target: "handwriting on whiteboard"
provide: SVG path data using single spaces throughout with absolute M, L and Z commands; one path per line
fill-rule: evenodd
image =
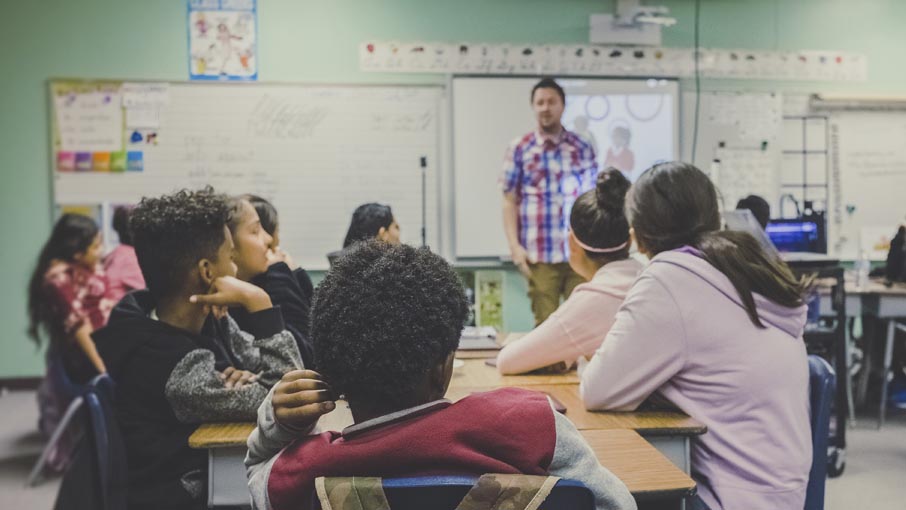
M 293 104 L 286 100 L 275 98 L 269 95 L 264 95 L 257 103 L 248 122 L 248 127 L 251 134 L 257 137 L 272 138 L 304 138 L 311 137 L 317 128 L 328 115 L 328 109 L 318 106 Z

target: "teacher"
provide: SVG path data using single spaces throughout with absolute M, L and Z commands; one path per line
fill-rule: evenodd
M 561 86 L 551 78 L 544 78 L 531 89 L 531 103 L 537 122 L 536 130 L 514 141 L 507 150 L 501 181 L 503 196 L 503 221 L 512 261 L 528 280 L 531 303 L 536 325 L 540 324 L 559 306 L 561 297 L 565 299 L 583 279 L 569 267 L 568 238 L 567 234 L 571 207 L 579 195 L 594 187 L 597 171 L 594 150 L 588 142 L 562 126 L 561 119 L 565 105 L 565 94 Z

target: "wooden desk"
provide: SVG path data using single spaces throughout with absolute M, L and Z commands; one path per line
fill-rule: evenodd
M 630 430 L 616 429 L 612 430 L 583 430 L 582 435 L 589 443 L 601 463 L 625 483 L 635 498 L 640 501 L 653 500 L 674 502 L 678 507 L 684 497 L 695 494 L 695 483 L 690 477 L 678 469 L 638 434 Z M 246 452 L 246 439 L 255 426 L 250 423 L 203 424 L 188 440 L 192 448 L 209 450 L 209 506 L 249 505 L 249 498 L 245 470 L 243 462 Z
M 455 358 L 465 360 L 470 359 L 489 359 L 496 358 L 499 352 L 499 350 L 488 349 L 490 350 L 457 350 Z M 497 341 L 499 345 L 504 346 L 510 342 L 518 339 L 527 334 L 523 332 L 518 332 L 514 333 L 504 333 L 499 335 Z
M 499 374 L 496 368 L 485 364 L 485 360 L 479 359 L 465 359 L 463 367 L 454 370 L 450 384 L 450 388 L 484 388 L 489 389 L 510 386 L 546 385 L 565 384 L 579 384 L 579 379 L 577 372 L 573 370 L 562 374 L 542 374 L 512 375 L 504 376 Z
M 850 281 L 845 282 L 846 298 L 845 308 L 847 317 L 851 318 L 860 317 L 864 314 L 874 316 L 887 324 L 882 369 L 886 382 L 886 376 L 890 373 L 895 336 L 898 320 L 906 319 L 906 283 L 895 283 L 889 287 L 883 284 L 883 280 L 873 279 L 861 287 Z M 882 427 L 886 414 L 887 384 L 883 384 L 878 417 L 878 427 Z M 864 400 L 865 389 L 867 385 L 867 376 L 870 369 L 870 358 L 866 358 L 865 371 L 859 385 L 859 401 Z M 819 292 L 821 297 L 820 309 L 825 316 L 824 310 L 832 310 L 830 302 L 829 289 L 821 288 Z M 872 345 L 865 345 L 866 356 L 870 355 Z M 847 327 L 847 347 L 850 340 Z M 871 338 L 865 339 L 870 342 Z
M 633 431 L 616 429 L 614 430 L 583 430 L 581 433 L 597 456 L 599 462 L 623 481 L 637 500 L 665 499 L 678 500 L 695 493 L 695 483 L 687 474 L 680 471 L 667 459 L 661 455 L 643 438 Z
M 633 430 L 641 435 L 685 473 L 691 473 L 691 439 L 707 432 L 707 427 L 684 413 L 676 411 L 606 412 L 598 411 L 587 411 L 581 399 L 577 384 L 554 384 L 552 385 L 516 385 L 522 388 L 546 393 L 562 403 L 567 409 L 565 414 L 576 426 L 579 430 Z M 494 388 L 450 387 L 445 398 L 456 401 L 472 393 L 486 391 Z

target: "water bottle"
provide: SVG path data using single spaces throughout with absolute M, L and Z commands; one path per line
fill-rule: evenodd
M 856 284 L 859 289 L 863 288 L 869 283 L 869 275 L 871 267 L 871 263 L 867 254 L 865 251 L 861 251 L 858 259 L 855 264 L 856 276 Z

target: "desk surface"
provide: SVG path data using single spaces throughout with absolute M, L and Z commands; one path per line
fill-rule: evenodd
M 627 487 L 634 496 L 641 499 L 691 496 L 695 491 L 695 482 L 659 452 L 649 443 L 635 432 L 628 430 L 585 430 L 581 433 L 597 456 L 599 462 L 625 483 Z
M 529 385 L 522 388 L 548 393 L 567 407 L 566 416 L 581 430 L 632 430 L 646 436 L 682 435 L 687 436 L 700 435 L 706 432 L 706 426 L 681 412 L 663 411 L 619 412 L 606 412 L 586 411 L 579 396 L 577 385 Z M 254 427 L 254 423 L 216 423 L 201 425 L 188 440 L 191 448 L 209 448 L 228 447 L 244 445 Z M 341 430 L 353 423 L 351 414 L 345 402 L 339 401 L 336 410 L 322 417 L 319 423 L 322 430 Z M 488 391 L 490 388 L 471 388 L 463 387 L 450 389 L 445 397 L 455 401 L 475 392 Z
M 588 441 L 600 462 L 624 482 L 632 493 L 637 497 L 677 497 L 692 494 L 696 484 L 684 473 L 634 431 L 623 429 L 614 430 L 582 430 L 582 435 Z M 252 423 L 222 423 L 201 425 L 189 439 L 189 443 L 192 448 L 203 449 L 243 446 L 254 427 Z
M 861 296 L 870 295 L 899 296 L 906 296 L 906 283 L 894 283 L 889 287 L 885 285 L 883 279 L 877 279 L 873 278 L 864 286 L 857 286 L 855 281 L 845 280 L 845 288 L 847 295 L 857 295 Z M 821 294 L 830 294 L 832 283 L 828 282 L 818 281 L 818 289 Z
M 496 358 L 500 350 L 492 350 L 457 350 L 455 357 L 462 360 L 473 359 L 487 359 Z M 498 336 L 497 343 L 502 346 L 503 346 L 512 341 L 518 339 L 527 334 L 523 332 L 516 332 L 512 333 L 502 333 Z
M 516 385 L 523 388 L 547 393 L 567 407 L 566 415 L 576 426 L 579 430 L 604 430 L 627 429 L 633 430 L 645 436 L 660 436 L 677 435 L 690 436 L 703 434 L 708 430 L 705 425 L 679 411 L 653 411 L 617 412 L 587 411 L 582 401 L 576 384 L 555 384 L 551 385 Z M 450 387 L 445 397 L 455 401 L 475 392 L 487 391 L 491 388 Z
M 579 384 L 579 377 L 575 370 L 564 373 L 552 374 L 535 374 L 513 375 L 504 376 L 499 374 L 496 368 L 486 364 L 484 359 L 465 359 L 463 367 L 454 370 L 450 384 L 450 388 L 496 388 L 509 386 L 549 385 L 560 384 Z

